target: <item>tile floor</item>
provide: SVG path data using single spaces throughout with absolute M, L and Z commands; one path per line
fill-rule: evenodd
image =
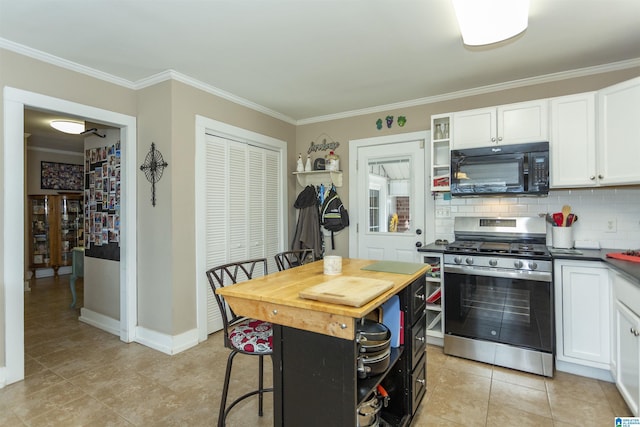
M 67 275 L 55 280 L 51 278 L 32 280 L 32 292 L 25 292 L 25 380 L 0 389 L 0 426 L 215 426 L 227 353 L 219 334 L 214 334 L 204 343 L 174 356 L 169 356 L 135 343 L 125 344 L 116 337 L 78 321 L 79 309 L 71 309 Z M 629 411 L 613 384 L 558 372 L 553 380 L 444 355 L 440 347 L 428 346 L 427 393 L 412 426 L 571 426 L 613 426 L 613 416 L 630 416 Z M 250 399 L 232 410 L 227 426 L 272 426 L 272 398 L 267 397 L 265 417 L 258 418 L 256 399 Z M 236 363 L 252 362 L 246 369 L 234 370 L 247 372 L 247 379 L 238 374 L 232 379 L 231 392 L 234 396 L 244 392 L 249 378 L 255 378 L 256 367 L 252 358 L 238 356 Z M 82 284 L 79 280 L 79 301 L 82 301 Z

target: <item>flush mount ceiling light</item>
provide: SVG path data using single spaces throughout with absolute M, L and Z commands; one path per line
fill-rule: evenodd
M 81 134 L 85 129 L 85 125 L 83 122 L 79 122 L 67 120 L 54 120 L 50 122 L 51 127 L 62 132 L 72 134 Z
M 529 0 L 452 0 L 463 40 L 466 45 L 477 46 L 490 44 L 502 41 L 521 33 L 527 28 L 528 22 Z

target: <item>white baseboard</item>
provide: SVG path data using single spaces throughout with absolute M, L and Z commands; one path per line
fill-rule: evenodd
M 175 355 L 198 344 L 198 332 L 197 328 L 175 336 L 169 335 L 142 327 L 137 327 L 134 341 L 138 343 L 169 355 Z M 80 321 L 115 335 L 120 336 L 120 321 L 82 307 L 81 312 Z
M 195 346 L 199 343 L 198 338 L 198 332 L 197 328 L 178 335 L 173 336 L 162 333 L 139 326 L 136 328 L 135 341 L 141 344 L 169 355 L 174 355 Z
M 0 389 L 4 388 L 6 385 L 6 367 L 0 367 Z
M 117 336 L 120 336 L 120 321 L 104 315 L 82 307 L 81 310 L 81 314 L 79 318 L 80 321 Z
M 603 369 L 592 367 L 585 366 L 556 359 L 556 370 L 558 371 L 565 372 L 585 377 L 592 378 L 612 383 L 615 382 L 612 375 L 610 371 Z

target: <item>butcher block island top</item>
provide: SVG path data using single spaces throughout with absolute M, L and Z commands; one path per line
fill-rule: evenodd
M 236 314 L 308 331 L 350 340 L 355 338 L 355 321 L 370 313 L 394 295 L 409 285 L 429 269 L 429 265 L 398 263 L 399 269 L 405 274 L 388 272 L 394 270 L 393 265 L 384 264 L 383 271 L 363 270 L 363 267 L 375 268 L 377 261 L 369 260 L 344 258 L 342 264 L 342 275 L 325 275 L 322 260 L 218 289 L 216 292 L 224 297 Z M 335 278 L 345 278 L 367 279 L 375 279 L 371 282 L 385 281 L 393 284 L 390 288 L 358 307 L 343 304 L 324 302 L 300 297 L 300 293 L 306 294 L 310 289 L 331 281 L 335 283 Z M 340 293 L 349 301 L 357 300 L 358 295 L 351 295 L 351 291 L 362 292 L 362 288 L 345 286 Z

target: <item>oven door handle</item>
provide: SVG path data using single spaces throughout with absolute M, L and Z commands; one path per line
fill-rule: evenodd
M 533 271 L 527 270 L 516 270 L 496 268 L 487 267 L 471 266 L 444 265 L 445 281 L 446 284 L 446 273 L 451 273 L 484 276 L 502 278 L 516 279 L 537 281 L 550 283 L 552 280 L 552 273 L 548 272 Z

